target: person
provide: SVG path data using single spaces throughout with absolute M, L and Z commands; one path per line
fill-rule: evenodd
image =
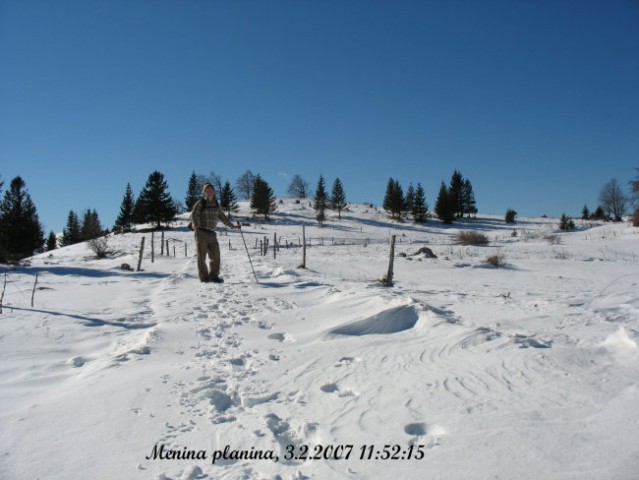
M 197 254 L 198 275 L 201 282 L 209 282 L 222 283 L 223 279 L 219 275 L 221 262 L 219 245 L 217 239 L 215 229 L 218 219 L 228 227 L 234 229 L 240 229 L 240 225 L 233 225 L 226 216 L 216 200 L 214 187 L 209 183 L 203 184 L 203 197 L 195 203 L 191 213 L 191 224 L 194 231 Z M 207 253 L 209 258 L 209 264 L 207 265 L 206 259 Z

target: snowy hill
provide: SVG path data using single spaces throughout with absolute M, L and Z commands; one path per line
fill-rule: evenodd
M 578 231 L 559 233 L 557 219 L 523 219 L 509 227 L 498 217 L 482 217 L 445 227 L 434 221 L 421 226 L 396 223 L 372 206 L 354 205 L 320 229 L 308 204 L 285 199 L 270 223 L 247 220 L 248 205 L 242 204 L 243 232 L 259 282 L 255 281 L 241 233 L 219 228 L 224 284 L 201 284 L 197 278 L 193 239 L 184 219 L 164 236 L 172 256 L 160 255 L 159 234 L 155 234 L 155 259 L 151 262 L 151 233 L 133 233 L 108 237 L 113 256 L 97 261 L 84 243 L 32 258 L 29 266 L 7 270 L 0 329 L 0 479 L 388 479 L 630 479 L 639 476 L 639 255 L 639 229 L 624 224 L 578 225 Z M 453 237 L 461 230 L 480 231 L 491 241 L 483 247 L 457 245 Z M 386 289 L 378 281 L 388 270 L 390 236 L 395 235 L 394 286 Z M 259 242 L 277 236 L 281 250 L 260 255 Z M 136 269 L 142 235 L 146 243 L 141 272 L 120 269 L 125 262 Z M 308 241 L 306 269 L 300 269 L 302 225 Z M 415 253 L 427 245 L 438 258 Z M 486 258 L 498 256 L 500 268 L 486 263 Z

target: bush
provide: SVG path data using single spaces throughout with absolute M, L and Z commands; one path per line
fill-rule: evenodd
M 560 225 L 559 227 L 561 230 L 568 231 L 576 229 L 574 221 L 569 217 L 564 214 L 563 213 L 560 220 Z
M 457 244 L 467 246 L 486 246 L 489 242 L 487 237 L 483 234 L 479 232 L 473 231 L 462 231 L 456 235 L 455 239 L 456 239 Z
M 517 214 L 517 212 L 512 209 L 508 209 L 506 212 L 505 217 L 505 223 L 510 224 L 514 224 L 515 222 L 515 218 Z
M 486 257 L 485 263 L 486 263 L 495 267 L 500 267 L 505 265 L 504 259 L 504 255 L 494 255 L 487 258 Z
M 107 237 L 101 237 L 99 238 L 93 239 L 88 242 L 89 247 L 95 254 L 98 259 L 106 258 L 106 257 L 114 252 L 109 248 L 108 243 Z

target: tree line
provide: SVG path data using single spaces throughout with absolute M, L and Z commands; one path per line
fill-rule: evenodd
M 222 182 L 221 177 L 212 172 L 208 176 L 191 172 L 184 203 L 174 200 L 169 191 L 168 184 L 162 172 L 155 171 L 150 174 L 144 187 L 136 199 L 130 184 L 126 186 L 119 213 L 112 230 L 116 232 L 131 231 L 134 225 L 150 223 L 159 228 L 173 221 L 178 213 L 191 210 L 196 201 L 202 197 L 202 185 L 210 182 L 216 189 L 217 200 L 229 218 L 239 210 L 238 199 L 249 200 L 254 213 L 268 220 L 278 207 L 272 188 L 262 176 L 247 170 L 236 181 L 233 187 L 229 181 Z M 79 216 L 73 209 L 69 212 L 66 226 L 59 238 L 53 231 L 45 238 L 35 206 L 21 176 L 16 176 L 4 191 L 4 181 L 0 180 L 0 262 L 14 262 L 40 252 L 97 238 L 110 232 L 103 226 L 95 209 L 88 209 Z M 442 181 L 435 203 L 433 215 L 445 223 L 451 223 L 457 219 L 477 214 L 475 194 L 470 181 L 455 169 L 448 184 Z M 422 184 L 409 183 L 406 194 L 398 180 L 389 178 L 382 206 L 392 219 L 400 220 L 411 219 L 417 223 L 424 223 L 431 215 Z M 618 179 L 612 179 L 600 190 L 598 209 L 591 213 L 586 205 L 582 212 L 582 219 L 621 220 L 632 203 L 639 204 L 639 168 L 637 178 L 629 182 L 630 194 L 626 193 Z M 344 186 L 340 178 L 335 178 L 329 194 L 324 176 L 320 174 L 314 194 L 312 205 L 319 225 L 325 222 L 327 209 L 336 211 L 339 218 L 348 205 Z M 288 194 L 300 201 L 310 196 L 309 182 L 295 174 L 288 188 Z M 506 223 L 514 223 L 516 212 L 512 209 L 507 209 Z M 639 208 L 635 208 L 632 224 L 639 227 Z M 570 226 L 570 219 L 563 215 L 562 225 Z

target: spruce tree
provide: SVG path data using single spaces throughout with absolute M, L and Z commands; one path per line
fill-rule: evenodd
M 31 199 L 23 179 L 18 175 L 11 182 L 0 205 L 0 257 L 7 257 L 1 260 L 18 260 L 31 256 L 42 248 L 45 242 L 43 231 L 40 224 L 36 208 Z
M 52 231 L 50 231 L 46 241 L 46 251 L 49 252 L 55 250 L 57 247 L 57 238 L 56 234 Z
M 189 179 L 185 200 L 185 204 L 188 211 L 191 211 L 196 202 L 199 200 L 202 195 L 201 189 L 202 187 L 198 180 L 198 176 L 193 171 Z
M 255 179 L 252 191 L 253 191 L 250 206 L 259 215 L 264 215 L 265 219 L 268 220 L 271 213 L 273 213 L 276 209 L 275 197 L 272 190 L 266 181 L 258 174 Z
M 420 182 L 418 183 L 415 193 L 413 208 L 412 212 L 415 223 L 422 223 L 426 222 L 428 213 L 428 206 L 426 202 L 424 190 Z
M 78 243 L 82 241 L 81 234 L 81 225 L 79 219 L 77 215 L 74 211 L 70 211 L 68 215 L 66 227 L 63 230 L 62 237 L 60 241 L 60 245 L 64 247 L 72 245 Z
M 103 236 L 104 232 L 97 212 L 94 208 L 94 210 L 87 209 L 84 213 L 80 231 L 81 240 L 86 241 L 98 238 Z
M 316 218 L 319 224 L 322 225 L 326 218 L 325 212 L 328 207 L 328 195 L 326 191 L 324 177 L 320 175 L 317 186 L 314 199 L 314 203 L 313 207 L 316 213 Z
M 586 204 L 583 208 L 582 211 L 582 220 L 586 220 L 590 219 L 591 215 L 591 214 Z
M 133 218 L 135 203 L 134 196 L 130 185 L 128 182 L 121 205 L 119 214 L 114 225 L 113 230 L 121 232 L 128 232 L 132 230 Z
M 406 202 L 401 185 L 397 179 L 389 178 L 383 204 L 383 208 L 390 213 L 392 218 L 401 218 L 402 212 L 405 211 L 405 206 Z
M 237 202 L 237 198 L 235 193 L 231 186 L 229 181 L 226 181 L 220 193 L 220 205 L 225 212 L 228 218 L 231 219 L 232 217 L 232 213 L 235 213 L 239 211 L 239 206 Z
M 411 181 L 408 187 L 405 197 L 405 201 L 404 208 L 406 214 L 414 215 L 415 199 L 415 189 Z
M 452 224 L 455 216 L 454 207 L 451 205 L 454 201 L 454 197 L 451 196 L 449 190 L 446 186 L 444 182 L 442 182 L 440 188 L 437 199 L 435 205 L 435 213 L 440 220 L 445 224 Z
M 471 214 L 474 215 L 477 213 L 476 202 L 474 193 L 473 188 L 471 183 L 469 179 L 464 179 L 463 181 L 461 193 L 462 214 L 466 213 L 470 219 Z
M 336 178 L 333 184 L 332 188 L 332 192 L 330 202 L 330 206 L 332 210 L 337 210 L 338 214 L 338 218 L 341 219 L 341 212 L 347 205 L 346 201 L 346 197 L 341 180 L 338 178 Z
M 457 169 L 452 173 L 449 189 L 449 193 L 451 205 L 450 206 L 453 212 L 453 215 L 459 218 L 463 217 L 464 208 L 463 195 L 464 179 L 461 173 Z
M 173 220 L 177 212 L 175 204 L 168 191 L 168 185 L 163 174 L 159 171 L 155 171 L 150 174 L 146 184 L 139 196 L 134 209 L 134 218 L 137 223 L 155 223 L 155 228 L 160 229 L 162 222 L 168 223 Z

